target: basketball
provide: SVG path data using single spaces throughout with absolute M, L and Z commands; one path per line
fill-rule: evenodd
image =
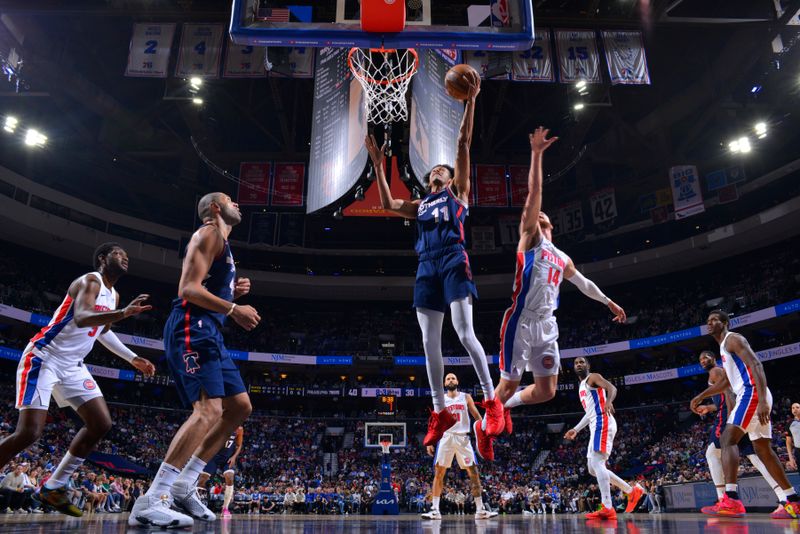
M 476 70 L 468 64 L 457 64 L 448 71 L 445 76 L 445 89 L 450 96 L 458 100 L 465 100 L 470 98 L 472 89 L 468 80 L 468 73 L 472 72 L 479 81 L 480 79 Z

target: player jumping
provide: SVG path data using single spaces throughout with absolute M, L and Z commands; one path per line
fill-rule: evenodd
M 212 459 L 204 468 L 198 479 L 197 486 L 203 488 L 211 476 L 216 474 L 217 470 L 223 467 L 223 475 L 225 483 L 224 495 L 222 509 L 222 518 L 229 518 L 231 515 L 229 508 L 234 496 L 234 481 L 236 461 L 242 449 L 243 441 L 243 427 L 239 426 L 229 437 L 225 442 L 224 446 Z
M 472 320 L 472 300 L 477 294 L 465 246 L 464 223 L 468 214 L 468 202 L 470 190 L 470 149 L 476 98 L 480 89 L 480 78 L 473 72 L 465 74 L 472 88 L 472 94 L 467 100 L 458 138 L 455 168 L 445 165 L 436 165 L 424 179 L 429 190 L 422 200 L 410 201 L 393 198 L 385 175 L 384 160 L 386 145 L 380 147 L 373 136 L 368 136 L 365 141 L 377 178 L 382 207 L 403 217 L 417 220 L 418 235 L 416 248 L 419 258 L 414 294 L 414 304 L 422 333 L 427 372 L 433 400 L 434 409 L 430 416 L 428 430 L 423 442 L 425 446 L 434 445 L 442 436 L 443 432 L 455 424 L 457 420 L 445 409 L 444 372 L 441 343 L 441 333 L 446 309 L 450 309 L 453 326 L 472 361 L 484 393 L 486 414 L 484 432 L 490 436 L 499 435 L 503 429 L 502 404 L 497 400 L 485 353 L 474 332 Z M 482 455 L 484 441 L 479 441 L 478 448 Z

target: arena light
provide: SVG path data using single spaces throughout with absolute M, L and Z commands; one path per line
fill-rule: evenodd
M 7 116 L 4 125 L 4 130 L 10 133 L 14 133 L 15 130 L 18 124 L 18 118 L 11 116 Z
M 767 135 L 767 124 L 764 122 L 759 122 L 754 125 L 754 129 L 756 136 L 760 139 L 764 139 Z
M 575 86 L 578 91 L 582 91 L 581 90 L 586 88 L 587 84 L 585 80 L 581 80 L 577 82 Z
M 194 89 L 198 89 L 202 86 L 203 82 L 202 78 L 194 76 L 196 77 L 190 77 L 190 84 Z
M 728 145 L 729 149 L 732 153 L 737 154 L 742 153 L 742 154 L 751 152 L 752 148 L 750 141 L 748 137 L 742 137 L 732 141 Z
M 584 103 L 580 103 L 580 102 L 574 105 L 574 110 L 579 111 L 583 109 L 584 109 L 585 105 Z
M 27 130 L 24 142 L 29 146 L 34 146 L 41 147 L 45 145 L 47 141 L 47 137 L 42 134 L 36 130 L 31 128 L 32 129 Z
M 192 99 L 192 102 L 196 105 L 202 105 L 204 102 L 202 98 L 196 97 Z

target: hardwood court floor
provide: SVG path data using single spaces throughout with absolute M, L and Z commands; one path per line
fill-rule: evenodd
M 627 534 L 666 533 L 689 534 L 779 534 L 800 533 L 800 520 L 771 520 L 767 514 L 753 514 L 743 519 L 721 519 L 695 514 L 635 514 L 622 516 L 616 521 L 586 521 L 582 516 L 570 514 L 564 515 L 529 516 L 511 515 L 478 521 L 469 516 L 445 516 L 442 521 L 425 521 L 415 515 L 385 516 L 250 515 L 238 515 L 209 524 L 197 522 L 191 532 L 209 534 L 244 534 L 267 533 L 312 534 L 354 534 L 361 533 L 394 534 L 418 533 L 427 534 L 452 533 L 498 534 L 515 533 L 579 534 L 584 533 L 604 534 L 621 533 Z M 95 514 L 77 518 L 46 514 L 48 515 L 0 515 L 0 533 L 81 533 L 92 534 L 147 533 L 148 529 L 127 527 L 127 514 Z M 186 529 L 174 532 L 190 532 Z

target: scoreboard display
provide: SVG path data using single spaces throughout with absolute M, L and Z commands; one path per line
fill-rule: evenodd
M 388 416 L 395 417 L 397 410 L 397 397 L 394 395 L 380 395 L 376 397 L 377 403 L 377 415 L 382 416 Z

